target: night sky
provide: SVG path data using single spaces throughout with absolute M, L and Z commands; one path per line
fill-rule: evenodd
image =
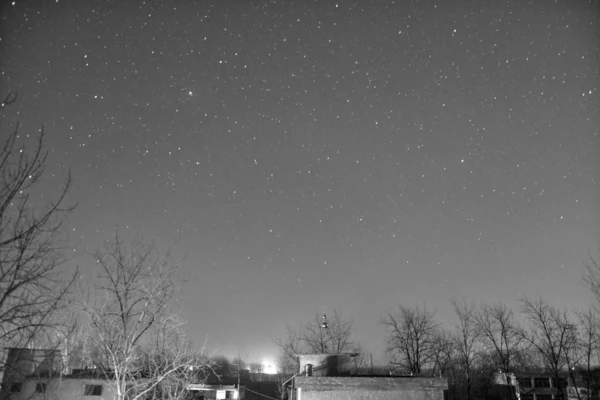
M 152 237 L 183 261 L 182 312 L 192 339 L 229 354 L 240 352 L 251 357 L 275 356 L 271 338 L 281 334 L 286 326 L 336 308 L 354 320 L 358 340 L 379 358 L 385 334 L 379 318 L 397 304 L 410 305 L 426 301 L 442 322 L 453 319 L 449 298 L 455 296 L 477 301 L 504 301 L 512 306 L 518 296 L 539 294 L 565 306 L 585 306 L 591 298 L 580 281 L 584 259 L 600 245 L 600 21 L 598 1 L 488 1 L 286 0 L 31 1 L 3 2 L 0 49 L 1 92 L 18 91 L 18 103 L 4 109 L 3 136 L 20 120 L 23 141 L 30 142 L 44 123 L 49 153 L 47 174 L 34 201 L 48 201 L 71 170 L 76 183 L 68 199 L 79 204 L 69 223 L 73 263 L 88 271 L 95 267 L 87 253 L 109 238 L 117 225 L 128 233 Z

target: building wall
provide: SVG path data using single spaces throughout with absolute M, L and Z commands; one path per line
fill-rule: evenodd
M 295 381 L 296 395 L 295 399 L 302 400 L 356 400 L 360 399 L 401 400 L 444 400 L 444 392 L 448 387 L 447 379 L 441 378 L 399 377 L 297 377 Z
M 8 393 L 8 396 L 1 400 L 79 400 L 83 399 L 96 400 L 112 400 L 116 399 L 115 391 L 105 380 L 95 379 L 63 378 L 65 379 L 56 378 L 51 380 L 45 380 L 29 379 L 22 383 L 21 391 L 18 393 Z M 102 385 L 102 396 L 84 396 L 84 391 L 85 385 Z M 37 383 L 46 383 L 46 393 L 35 393 Z
M 567 395 L 568 389 L 567 379 L 561 379 L 557 383 L 553 376 L 546 374 L 535 374 L 531 375 L 517 374 L 516 379 L 518 383 L 519 400 L 550 400 L 559 397 L 559 390 L 557 385 L 559 382 L 563 392 L 563 395 Z
M 428 397 L 413 396 L 411 393 L 406 393 L 400 394 L 396 392 L 386 391 L 377 391 L 361 390 L 343 391 L 316 392 L 310 392 L 306 393 L 302 392 L 300 397 L 297 398 L 300 400 L 364 400 L 370 399 L 381 400 L 420 400 Z
M 229 385 L 211 384 L 188 384 L 187 389 L 191 392 L 193 399 L 205 398 L 203 400 L 226 399 L 244 399 L 246 390 L 244 385 L 240 385 L 239 392 L 236 384 Z
M 302 391 L 299 397 L 296 398 L 299 400 L 365 400 L 369 399 L 380 400 L 443 400 L 443 391 L 441 395 L 430 391 L 400 391 L 378 390 L 335 390 L 331 391 L 322 392 L 310 391 Z
M 29 377 L 34 376 L 39 377 L 41 376 L 60 375 L 62 367 L 62 356 L 60 351 L 56 350 L 39 349 L 17 348 L 8 348 L 7 353 L 6 360 L 4 360 L 4 366 L 5 370 L 2 378 L 0 390 L 0 400 L 10 399 L 15 398 L 10 390 L 13 383 L 24 383 Z
M 505 385 L 474 385 L 471 389 L 471 400 L 518 400 L 518 393 L 515 391 L 516 387 Z M 464 400 L 469 398 L 467 388 L 461 385 L 451 385 L 447 391 L 445 400 Z
M 240 399 L 240 400 L 244 399 L 243 393 L 238 394 L 237 390 L 208 390 L 204 391 L 194 391 L 192 394 L 192 399 L 195 400 L 202 398 L 205 400 L 230 399 Z M 230 392 L 227 394 L 223 393 L 225 392 Z

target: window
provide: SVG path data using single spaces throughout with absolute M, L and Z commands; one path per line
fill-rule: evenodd
M 534 385 L 537 389 L 538 388 L 550 387 L 550 379 L 547 377 L 535 377 L 534 380 Z
M 102 385 L 85 385 L 84 392 L 84 396 L 101 396 L 102 394 Z
M 36 385 L 35 392 L 38 393 L 45 393 L 46 391 L 46 383 L 37 383 Z
M 566 379 L 562 378 L 559 379 L 559 384 L 561 388 L 565 388 L 568 387 L 568 384 Z M 556 384 L 554 387 L 558 387 Z
M 518 383 L 521 388 L 530 388 L 532 387 L 531 378 L 517 378 Z
M 558 380 L 558 384 L 557 385 L 557 381 L 555 378 L 551 378 L 551 384 L 553 388 L 558 388 L 559 386 L 563 388 L 568 387 L 567 382 L 565 379 L 561 378 Z
M 521 400 L 534 400 L 534 395 L 532 394 L 521 394 Z
M 22 383 L 20 382 L 14 382 L 11 384 L 10 391 L 10 392 L 15 393 L 17 393 L 21 391 Z
M 535 400 L 552 400 L 552 395 L 550 394 L 536 394 L 535 396 Z
M 235 396 L 235 391 L 231 390 L 217 390 L 216 397 L 216 399 L 234 399 L 238 398 Z

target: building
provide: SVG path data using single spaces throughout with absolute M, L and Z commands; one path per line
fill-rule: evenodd
M 259 373 L 251 373 L 248 369 L 241 370 L 237 378 L 232 377 L 224 378 L 215 375 L 208 377 L 207 381 L 202 384 L 188 384 L 187 389 L 193 393 L 193 398 L 206 400 L 219 399 L 245 399 L 250 400 L 274 398 L 278 396 L 279 378 L 277 375 L 271 375 Z
M 214 382 L 215 383 L 195 384 L 191 384 L 187 385 L 187 389 L 193 393 L 193 399 L 211 400 L 222 399 L 245 399 L 245 385 L 229 382 L 218 383 Z
M 405 377 L 384 377 L 380 376 L 366 377 L 357 376 L 335 377 L 312 377 L 300 376 L 296 378 L 294 399 L 303 400 L 333 400 L 370 399 L 391 400 L 395 399 L 418 400 L 444 400 L 444 391 L 448 388 L 447 380 L 443 378 Z
M 116 393 L 113 388 L 106 379 L 97 378 L 90 376 L 86 377 L 82 376 L 62 376 L 54 378 L 30 378 L 22 382 L 14 382 L 9 386 L 3 389 L 0 399 L 5 400 L 45 400 L 49 399 L 72 400 L 78 400 L 88 398 L 92 399 L 96 398 L 109 399 L 116 399 Z
M 561 394 L 569 400 L 589 399 L 590 395 L 585 387 L 581 387 L 580 383 L 576 386 L 564 377 L 557 379 L 553 376 L 549 374 L 537 373 L 517 373 L 515 374 L 518 391 L 517 391 L 519 400 L 553 400 L 561 398 Z
M 66 400 L 97 396 L 107 399 L 115 398 L 115 394 L 107 379 L 101 378 L 96 371 L 85 371 L 79 370 L 69 371 L 65 369 L 62 354 L 59 350 L 16 348 L 9 348 L 4 366 L 5 369 L 0 390 L 0 400 L 14 400 L 61 399 Z
M 567 386 L 566 380 L 562 380 L 558 383 L 555 378 L 545 374 L 516 374 L 517 389 L 519 400 L 551 400 L 559 397 L 559 392 L 558 385 L 560 385 L 563 391 L 564 391 Z
M 444 400 L 444 393 L 448 388 L 448 382 L 446 378 L 440 378 L 405 376 L 392 376 L 358 375 L 353 367 L 353 358 L 356 354 L 307 354 L 299 356 L 300 371 L 293 379 L 292 385 L 288 391 L 288 398 L 295 400 L 338 400 L 369 399 L 390 400 L 394 399 L 419 400 Z
M 511 387 L 512 396 L 505 399 L 530 400 L 558 400 L 562 398 L 569 400 L 588 400 L 592 398 L 597 398 L 597 391 L 594 391 L 595 386 L 592 380 L 590 394 L 586 387 L 584 378 L 579 372 L 573 372 L 575 379 L 575 385 L 571 379 L 566 379 L 566 375 L 557 379 L 553 374 L 538 372 L 523 372 L 511 373 L 508 376 L 500 371 L 495 377 L 494 384 L 498 387 Z
M 61 351 L 37 349 L 9 348 L 7 354 L 7 358 L 4 364 L 4 373 L 0 388 L 0 400 L 65 400 L 98 399 L 111 400 L 118 399 L 114 383 L 114 378 L 111 373 L 105 374 L 95 369 L 72 369 L 66 368 Z M 218 385 L 196 385 L 197 399 L 244 399 L 244 390 L 238 388 L 237 384 L 229 384 L 222 383 Z

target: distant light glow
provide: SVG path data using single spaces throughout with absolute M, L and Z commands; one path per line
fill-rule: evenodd
M 266 374 L 275 374 L 278 372 L 275 363 L 271 360 L 266 359 L 262 361 L 262 372 Z

